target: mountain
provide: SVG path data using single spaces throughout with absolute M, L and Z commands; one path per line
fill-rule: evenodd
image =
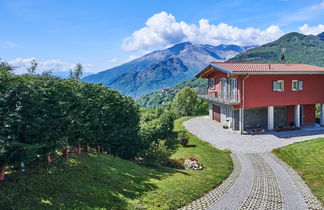
M 279 59 L 282 55 L 282 50 L 284 48 L 285 62 L 300 62 L 315 65 L 324 66 L 324 32 L 316 36 L 312 35 L 308 36 L 297 33 L 290 33 L 283 36 L 275 41 L 247 51 L 240 54 L 228 60 L 230 62 L 283 62 Z M 198 89 L 202 89 L 207 87 L 207 79 L 197 79 L 195 78 L 172 87 L 151 92 L 136 99 L 137 103 L 143 107 L 154 107 L 171 102 L 176 93 L 180 91 L 183 87 L 187 86 Z
M 324 41 L 324 32 L 321 33 L 317 35 L 320 39 Z
M 142 57 L 121 65 L 86 77 L 81 80 L 92 83 L 101 83 L 124 94 L 134 97 L 162 88 L 167 88 L 187 80 L 191 78 L 211 61 L 223 61 L 256 46 L 251 46 L 243 47 L 235 45 L 222 45 L 216 46 L 195 44 L 188 42 L 184 42 L 164 50 L 155 51 Z
M 294 32 L 285 35 L 275 41 L 247 51 L 236 56 L 228 60 L 230 62 L 278 62 L 299 63 L 303 63 L 321 66 L 324 67 L 324 41 L 320 39 L 324 34 L 320 34 L 317 36 L 309 35 L 305 35 Z M 281 62 L 280 58 L 284 53 L 285 60 Z
M 153 91 L 149 93 L 143 95 L 135 99 L 135 100 L 140 106 L 145 108 L 152 107 L 157 107 L 164 104 L 170 103 L 178 92 L 185 87 L 188 87 L 198 89 L 203 89 L 207 88 L 207 80 L 205 79 L 192 78 L 192 79 L 182 82 L 172 87 Z

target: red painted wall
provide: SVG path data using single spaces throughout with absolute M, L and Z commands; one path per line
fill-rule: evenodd
M 315 123 L 316 119 L 315 110 L 315 104 L 309 104 L 311 105 L 306 105 L 302 106 L 304 107 L 304 122 L 305 124 L 310 123 Z
M 245 108 L 250 108 L 272 106 L 283 106 L 294 105 L 301 104 L 299 105 L 311 104 L 324 103 L 324 75 L 250 75 L 250 77 L 245 80 Z M 286 89 L 282 92 L 277 92 L 272 90 L 272 82 L 276 80 L 284 80 L 284 87 Z M 304 86 L 304 91 L 292 91 L 292 80 L 303 80 Z
M 290 123 L 295 121 L 294 118 L 294 108 L 295 110 L 294 106 L 288 106 L 287 109 L 287 123 L 290 124 Z
M 316 118 L 315 109 L 315 104 L 309 104 L 307 105 L 303 105 L 304 109 L 304 124 L 313 123 L 315 123 Z M 294 111 L 295 107 L 293 106 L 288 106 L 287 109 L 287 123 L 290 124 L 292 122 L 294 122 Z

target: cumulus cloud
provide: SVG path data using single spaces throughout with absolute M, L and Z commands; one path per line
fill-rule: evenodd
M 49 70 L 56 71 L 66 71 L 75 67 L 75 64 L 68 63 L 57 59 L 42 61 L 40 61 L 33 57 L 29 58 L 17 58 L 8 62 L 8 63 L 16 68 L 15 72 L 18 74 L 26 73 L 27 69 L 30 65 L 32 60 L 36 59 L 38 63 L 37 72 L 38 73 Z M 91 71 L 92 64 L 82 64 L 86 72 L 87 71 Z
M 316 26 L 310 26 L 307 24 L 302 25 L 304 26 L 299 27 L 300 32 L 304 33 L 302 34 L 311 35 L 309 34 L 313 35 L 316 35 L 322 32 L 324 32 L 324 25 L 320 24 Z
M 254 27 L 240 28 L 229 25 L 225 23 L 221 23 L 217 25 L 210 24 L 207 19 L 201 19 L 198 24 L 188 24 L 182 21 L 178 22 L 173 15 L 165 12 L 161 12 L 156 14 L 155 14 L 147 20 L 144 27 L 133 32 L 132 35 L 124 39 L 122 45 L 122 49 L 129 51 L 147 50 L 151 49 L 162 48 L 181 42 L 186 41 L 202 44 L 213 44 L 211 45 L 224 44 L 253 45 L 256 44 L 258 45 L 273 41 L 284 34 L 278 26 L 271 25 L 267 29 L 263 30 Z

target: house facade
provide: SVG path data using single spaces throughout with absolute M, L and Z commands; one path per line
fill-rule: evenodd
M 209 114 L 210 118 L 234 130 L 244 131 L 259 128 L 263 128 L 269 130 L 274 130 L 279 127 L 291 125 L 299 127 L 309 124 L 315 124 L 316 120 L 316 104 L 320 109 L 320 124 L 324 126 L 324 68 L 310 65 L 293 63 L 235 63 L 213 62 L 200 72 L 196 77 L 208 79 L 208 89 L 205 94 L 198 94 L 199 97 L 206 99 L 209 103 Z

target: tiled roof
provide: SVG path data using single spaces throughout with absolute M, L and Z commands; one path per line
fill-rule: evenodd
M 259 73 L 266 72 L 264 73 L 273 72 L 324 72 L 324 68 L 322 67 L 317 66 L 298 63 L 248 63 L 228 62 L 212 62 L 211 64 L 215 69 L 219 68 L 224 70 L 228 70 L 232 72 L 261 72 Z

